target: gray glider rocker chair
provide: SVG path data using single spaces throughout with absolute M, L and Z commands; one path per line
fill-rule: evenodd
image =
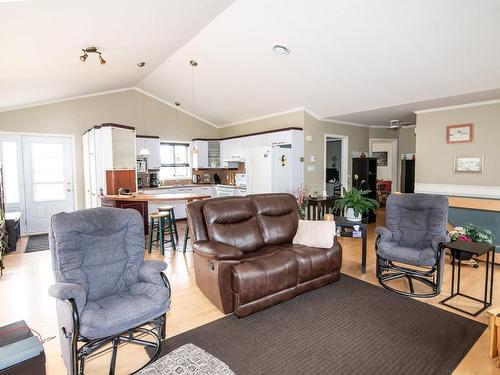
M 161 272 L 167 268 L 167 264 L 157 260 L 144 261 L 144 232 L 142 216 L 136 211 L 131 209 L 101 208 L 94 208 L 68 213 L 58 213 L 51 218 L 49 236 L 53 270 L 56 282 L 49 290 L 49 294 L 56 298 L 56 305 L 62 356 L 69 375 L 84 374 L 85 359 L 101 351 L 106 344 L 112 343 L 112 354 L 109 374 L 114 374 L 118 345 L 123 342 L 136 344 L 157 349 L 150 362 L 157 358 L 161 348 L 161 339 L 165 339 L 166 327 L 166 314 L 170 305 L 170 287 L 167 277 Z M 139 338 L 148 334 L 152 341 Z
M 423 298 L 436 296 L 440 293 L 442 282 L 442 274 L 444 266 L 444 256 L 441 244 L 448 241 L 446 233 L 448 216 L 448 199 L 444 196 L 424 194 L 393 194 L 388 197 L 386 204 L 386 227 L 380 227 L 376 228 L 377 237 L 376 244 L 377 266 L 376 271 L 377 277 L 381 285 L 390 290 L 403 295 Z M 388 281 L 406 277 L 409 285 L 409 291 L 402 291 L 387 285 Z M 426 284 L 431 290 L 427 293 L 415 293 L 413 280 Z

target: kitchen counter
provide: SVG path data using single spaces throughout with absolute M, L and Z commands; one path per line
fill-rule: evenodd
M 162 201 L 185 201 L 190 202 L 196 200 L 207 199 L 212 197 L 207 194 L 193 194 L 187 193 L 185 194 L 144 194 L 122 195 L 110 195 L 102 196 L 101 199 L 103 203 L 110 201 L 132 201 L 139 202 Z
M 180 185 L 162 186 L 154 188 L 147 187 L 143 187 L 142 190 L 161 190 L 189 188 L 202 187 L 224 187 L 242 189 L 246 189 L 246 186 L 227 185 L 223 184 L 188 184 L 184 185 Z

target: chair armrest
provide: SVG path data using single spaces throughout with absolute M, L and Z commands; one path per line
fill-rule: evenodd
M 241 259 L 243 256 L 243 252 L 239 249 L 231 245 L 216 241 L 201 241 L 194 244 L 193 247 L 195 253 L 204 257 L 211 259 L 219 260 L 230 259 Z
M 78 311 L 81 312 L 85 306 L 87 297 L 86 292 L 83 287 L 79 284 L 71 283 L 67 283 L 57 282 L 49 287 L 49 295 L 55 298 L 62 300 L 67 300 L 72 299 L 75 301 Z
M 168 266 L 165 262 L 157 260 L 145 260 L 141 265 L 138 270 L 138 276 L 141 281 L 158 285 L 164 285 L 163 279 L 161 275 L 162 271 L 166 270 Z
M 393 234 L 390 230 L 385 227 L 376 227 L 376 234 L 378 234 L 379 235 L 381 240 L 384 241 L 393 241 Z

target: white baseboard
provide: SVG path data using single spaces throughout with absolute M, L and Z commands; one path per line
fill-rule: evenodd
M 462 185 L 435 184 L 423 183 L 415 183 L 415 193 L 420 193 L 433 194 L 459 196 L 477 198 L 500 199 L 500 186 L 484 186 Z

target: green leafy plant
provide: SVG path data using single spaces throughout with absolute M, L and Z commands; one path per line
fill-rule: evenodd
M 456 227 L 451 231 L 449 233 L 452 240 L 460 240 L 468 242 L 486 243 L 492 244 L 495 237 L 489 229 L 480 229 L 477 225 L 469 224 L 465 227 Z
M 343 187 L 342 198 L 338 199 L 335 203 L 334 208 L 338 210 L 343 210 L 347 208 L 352 208 L 355 216 L 366 213 L 370 210 L 374 212 L 381 205 L 375 200 L 365 196 L 372 191 L 367 189 L 363 190 L 363 185 L 366 185 L 366 181 L 362 179 L 361 183 L 357 184 L 358 178 L 357 174 L 354 177 L 357 187 L 353 186 L 350 191 Z

